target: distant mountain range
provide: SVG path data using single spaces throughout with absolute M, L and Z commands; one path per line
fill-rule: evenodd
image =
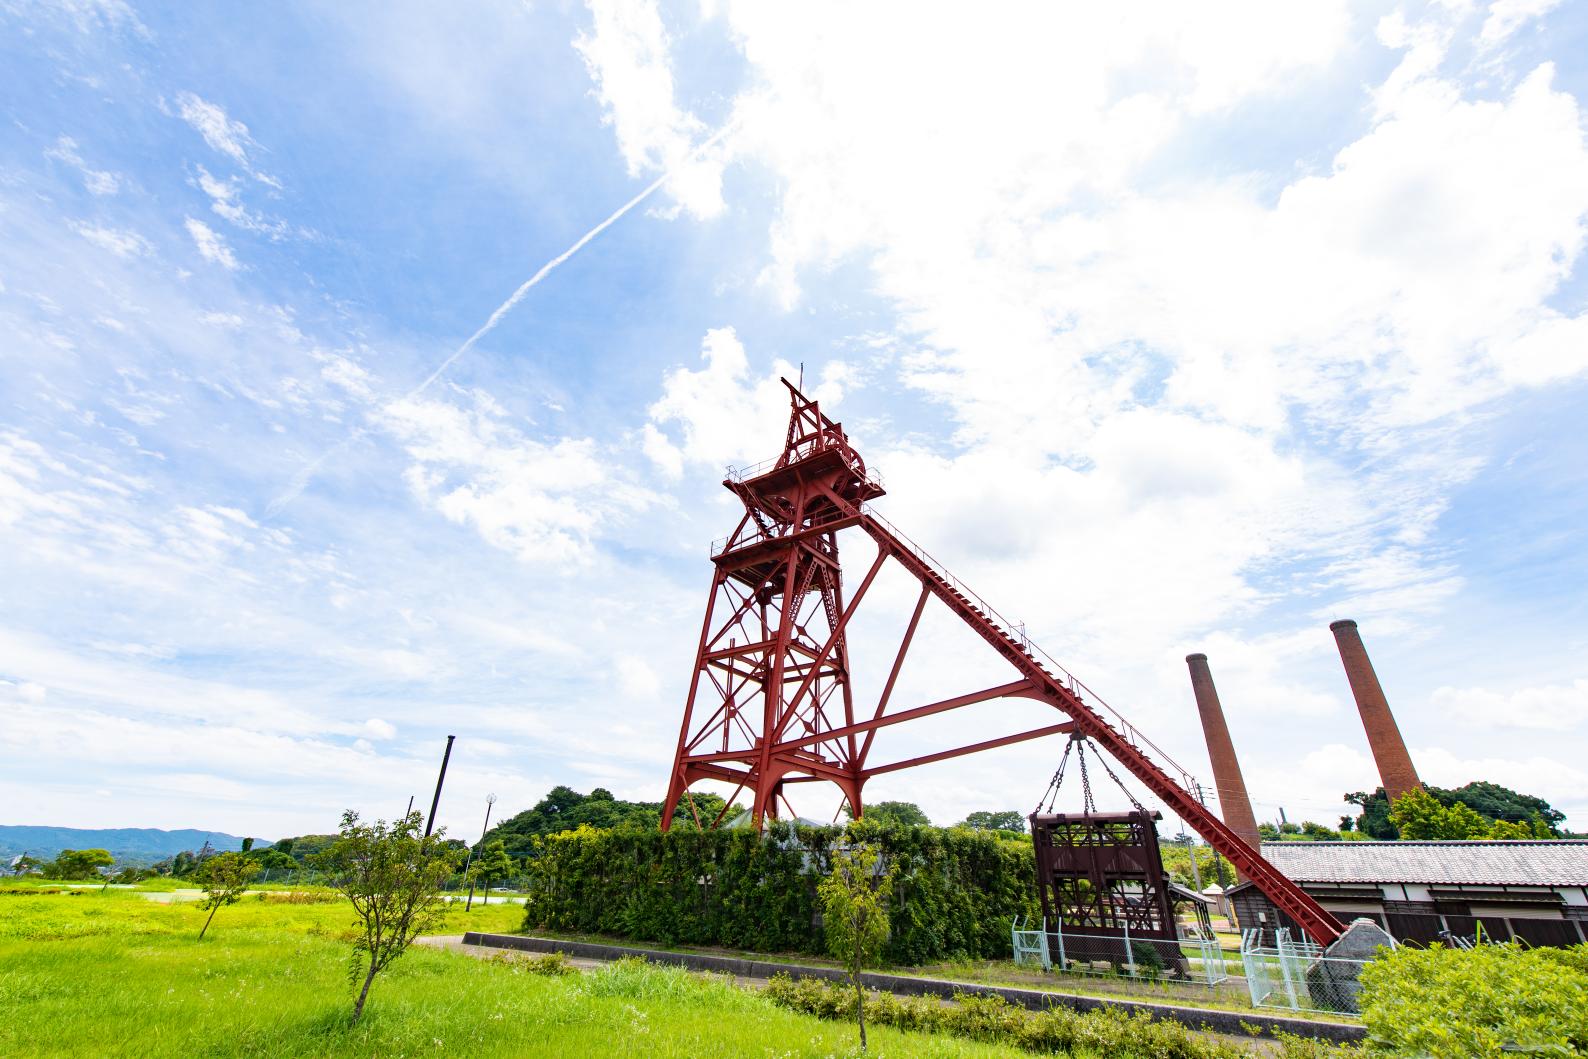
M 217 851 L 240 850 L 242 838 L 230 834 L 192 829 L 168 830 L 144 828 L 85 829 L 40 826 L 0 825 L 0 857 L 7 861 L 19 854 L 26 853 L 41 859 L 54 859 L 62 849 L 105 848 L 119 863 L 147 865 L 186 850 L 198 851 L 207 839 Z M 256 839 L 255 846 L 262 847 L 270 844 L 267 840 Z

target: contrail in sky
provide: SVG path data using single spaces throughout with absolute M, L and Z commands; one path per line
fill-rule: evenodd
M 519 287 L 491 314 L 483 325 L 434 369 L 425 379 L 405 394 L 403 400 L 411 399 L 425 391 L 456 361 L 499 325 L 502 321 L 534 287 L 609 227 L 671 180 L 685 164 L 693 161 L 737 128 L 739 122 L 735 118 L 694 148 L 686 156 L 557 256 L 549 261 Z M 295 501 L 324 464 L 335 455 L 369 432 L 363 428 L 359 428 L 294 475 L 285 491 L 266 507 L 265 518 L 271 518 Z

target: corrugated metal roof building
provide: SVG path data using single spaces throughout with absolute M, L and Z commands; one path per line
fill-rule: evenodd
M 1538 840 L 1530 841 L 1289 842 L 1263 843 L 1262 854 L 1342 921 L 1365 917 L 1375 920 L 1399 940 L 1422 943 L 1476 935 L 1480 925 L 1485 936 L 1501 940 L 1516 936 L 1536 945 L 1569 945 L 1588 941 L 1588 840 Z M 1294 926 L 1248 882 L 1228 892 L 1241 927 Z

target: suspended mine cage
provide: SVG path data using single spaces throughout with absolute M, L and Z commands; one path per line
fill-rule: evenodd
M 1139 964 L 1156 961 L 1176 976 L 1189 976 L 1182 951 L 1155 823 L 1162 813 L 1136 809 L 1127 813 L 1031 813 L 1031 836 L 1037 851 L 1037 881 L 1044 919 L 1059 928 L 1051 933 L 1050 946 L 1059 946 L 1059 931 L 1066 960 L 1086 964 Z M 1142 952 L 1143 945 L 1158 954 L 1158 962 Z
M 1163 868 L 1155 824 L 1162 814 L 1141 809 L 1128 812 L 1071 814 L 1035 813 L 1029 817 L 1035 849 L 1041 907 L 1050 931 L 1050 946 L 1065 953 L 1065 962 L 1123 964 L 1158 963 L 1178 977 L 1188 977 L 1188 967 L 1182 951 L 1167 877 Z M 1146 954 L 1147 948 L 1156 953 L 1156 961 Z

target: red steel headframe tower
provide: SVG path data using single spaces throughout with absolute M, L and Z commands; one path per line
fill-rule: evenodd
M 841 429 L 786 379 L 793 405 L 784 450 L 775 460 L 729 477 L 724 483 L 746 508 L 733 534 L 713 548 L 714 576 L 661 823 L 667 829 L 681 797 L 695 814 L 689 788 L 699 780 L 718 780 L 750 794 L 756 826 L 789 806 L 785 788 L 794 783 L 832 782 L 859 816 L 864 810 L 864 783 L 871 777 L 1053 734 L 1079 733 L 1106 750 L 1315 940 L 1328 945 L 1344 931 L 1340 923 L 1200 803 L 1189 774 L 932 558 L 866 506 L 885 492 Z M 1013 681 L 916 707 L 888 712 L 893 690 L 926 604 L 935 597 L 1013 666 Z M 1005 697 L 1025 697 L 1051 705 L 1067 718 L 1055 724 L 882 765 L 869 762 L 874 737 L 881 728 Z M 893 560 L 921 583 L 921 591 L 877 703 L 858 709 L 849 677 L 848 626 L 884 565 Z M 847 598 L 836 535 L 850 526 L 862 529 L 876 544 L 877 556 Z

